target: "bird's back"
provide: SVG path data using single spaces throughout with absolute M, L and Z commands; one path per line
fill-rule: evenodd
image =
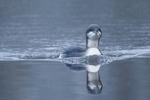
M 72 48 L 65 50 L 62 54 L 63 59 L 64 58 L 71 57 L 80 57 L 84 56 L 86 50 L 82 48 L 78 47 L 76 48 Z

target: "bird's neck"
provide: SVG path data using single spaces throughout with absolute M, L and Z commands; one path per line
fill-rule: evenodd
M 87 48 L 98 48 L 99 44 L 99 40 L 98 39 L 96 40 L 87 40 L 86 47 Z
M 99 55 L 97 56 L 101 55 L 101 53 L 99 49 L 99 40 L 98 39 L 96 40 L 90 40 L 90 39 L 85 42 L 87 42 L 86 45 L 86 55 L 85 53 L 86 56 Z

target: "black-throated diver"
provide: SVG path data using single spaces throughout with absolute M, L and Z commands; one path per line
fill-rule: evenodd
M 63 54 L 61 54 L 59 58 L 75 57 L 90 56 L 97 55 L 97 56 L 101 55 L 101 53 L 99 49 L 99 41 L 102 34 L 102 32 L 99 26 L 100 25 L 95 24 L 91 24 L 88 28 L 86 32 L 86 49 L 80 48 L 72 48 L 63 52 Z
M 95 24 L 93 24 L 89 26 L 86 32 L 86 49 L 78 48 L 73 48 L 65 51 L 61 56 L 62 58 L 73 57 L 81 57 L 85 56 L 87 59 L 86 58 L 86 63 L 82 64 L 83 63 L 79 64 L 69 64 L 65 63 L 67 67 L 71 68 L 73 70 L 77 70 L 75 71 L 82 70 L 86 69 L 87 73 L 87 88 L 89 92 L 89 93 L 96 94 L 101 92 L 102 88 L 102 84 L 100 80 L 99 70 L 100 68 L 99 57 L 101 54 L 100 50 L 99 49 L 99 41 L 102 34 L 102 32 L 99 26 Z

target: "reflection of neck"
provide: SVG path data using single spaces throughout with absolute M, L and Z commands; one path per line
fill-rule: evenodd
M 96 40 L 92 40 L 88 39 L 87 42 L 87 46 L 86 44 L 87 48 L 98 48 L 99 43 L 98 39 Z
M 88 64 L 86 65 L 87 71 L 92 73 L 93 72 L 94 73 L 98 72 L 100 68 L 100 64 L 96 65 L 92 65 Z M 96 59 L 96 61 L 97 61 L 97 60 Z
M 90 81 L 100 81 L 99 71 L 95 72 L 87 72 L 87 80 Z

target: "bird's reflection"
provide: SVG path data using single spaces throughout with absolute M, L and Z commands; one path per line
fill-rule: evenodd
M 100 75 L 99 72 L 100 68 L 99 57 L 97 56 L 93 57 L 95 56 L 90 56 L 92 57 L 88 57 L 86 60 L 86 63 L 84 64 L 67 64 L 65 65 L 71 69 L 71 70 L 80 71 L 82 70 L 86 70 L 87 78 L 87 89 L 89 93 L 93 94 L 97 94 L 101 92 L 102 88 L 102 83 L 100 79 Z

